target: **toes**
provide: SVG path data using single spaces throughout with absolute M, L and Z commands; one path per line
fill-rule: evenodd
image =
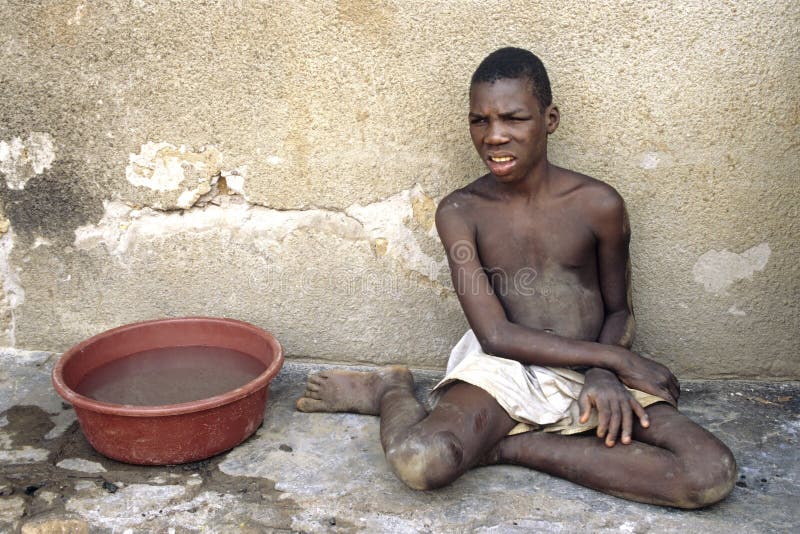
M 318 375 L 313 375 L 308 378 L 307 384 L 310 385 L 320 385 L 324 383 L 328 378 L 327 376 L 323 376 L 320 374 L 316 374 Z
M 296 407 L 299 411 L 308 412 L 318 412 L 327 411 L 327 404 L 320 400 L 310 398 L 306 397 L 299 398 L 296 403 Z
M 304 397 L 312 399 L 316 399 L 318 400 L 322 398 L 318 390 L 306 389 L 303 396 Z

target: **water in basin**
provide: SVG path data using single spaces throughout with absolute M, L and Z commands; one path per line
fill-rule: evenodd
M 145 406 L 155 406 L 190 402 L 225 393 L 242 386 L 262 373 L 267 368 L 261 361 L 244 353 L 224 348 L 200 346 L 162 348 L 140 352 L 110 362 L 90 372 L 75 389 L 78 393 L 99 401 L 117 404 Z

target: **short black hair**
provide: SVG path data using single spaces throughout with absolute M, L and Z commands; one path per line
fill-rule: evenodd
M 552 104 L 552 96 L 549 78 L 542 62 L 536 55 L 527 50 L 514 47 L 505 47 L 497 50 L 488 55 L 479 65 L 473 74 L 471 80 L 471 87 L 478 83 L 492 83 L 500 79 L 528 79 L 531 84 L 533 93 L 540 105 L 542 111 Z

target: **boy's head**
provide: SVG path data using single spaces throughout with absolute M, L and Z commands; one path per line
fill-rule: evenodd
M 512 47 L 505 47 L 497 50 L 488 55 L 478 66 L 471 79 L 471 88 L 478 83 L 492 83 L 501 79 L 525 79 L 529 81 L 533 94 L 537 99 L 542 113 L 552 102 L 552 98 L 550 82 L 545 68 L 541 60 L 528 50 Z

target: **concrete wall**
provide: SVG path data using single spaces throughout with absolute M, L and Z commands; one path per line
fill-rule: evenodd
M 535 50 L 549 68 L 563 120 L 550 145 L 552 161 L 610 182 L 627 198 L 632 221 L 637 348 L 667 363 L 683 377 L 800 378 L 798 231 L 799 3 L 788 0 L 756 2 L 704 1 L 665 2 L 340 0 L 288 1 L 7 1 L 0 3 L 0 259 L 0 345 L 59 351 L 103 329 L 140 319 L 191 314 L 230 316 L 273 330 L 292 357 L 353 362 L 400 362 L 438 368 L 465 327 L 431 220 L 438 198 L 485 172 L 469 143 L 466 119 L 468 77 L 481 58 L 497 47 L 514 44 Z

